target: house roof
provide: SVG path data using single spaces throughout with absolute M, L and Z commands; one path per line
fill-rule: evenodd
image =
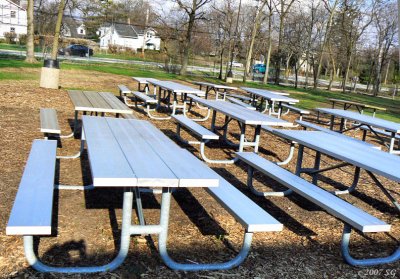
M 82 22 L 78 21 L 71 17 L 65 16 L 64 15 L 62 22 L 62 26 L 63 28 L 67 27 L 71 34 L 72 39 L 73 38 L 81 38 L 85 36 L 81 34 L 78 34 L 77 29 L 77 28 L 83 24 Z
M 125 37 L 129 37 L 134 38 L 138 36 L 138 34 L 134 28 L 133 27 L 133 26 L 126 24 L 115 23 L 114 26 L 115 30 L 120 36 Z
M 18 3 L 18 5 L 15 0 L 14 1 L 10 0 L 4 0 L 10 3 L 23 10 L 26 10 L 26 8 L 25 8 L 20 5 L 19 6 L 20 2 L 19 0 Z
M 119 36 L 129 38 L 137 38 L 139 34 L 140 35 L 144 35 L 144 29 L 142 26 L 132 25 L 124 23 L 113 23 L 107 22 L 102 25 L 103 28 L 105 28 L 113 26 L 115 31 L 117 32 Z M 156 32 L 153 28 L 146 28 L 152 30 Z

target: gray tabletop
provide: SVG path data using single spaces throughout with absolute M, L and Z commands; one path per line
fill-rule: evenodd
M 201 104 L 216 111 L 220 112 L 245 124 L 256 125 L 278 126 L 285 127 L 290 127 L 294 125 L 289 122 L 276 118 L 271 116 L 265 115 L 259 112 L 250 110 L 244 107 L 228 102 L 224 101 L 212 100 L 208 100 L 196 98 L 196 102 Z
M 153 78 L 137 77 L 133 77 L 131 78 L 141 84 L 147 84 L 151 81 L 156 81 L 158 80 Z
M 368 147 L 362 144 L 337 137 L 337 136 L 318 131 L 281 130 L 276 130 L 273 132 L 282 137 L 299 143 L 300 144 L 351 164 L 398 182 L 400 182 L 400 157 L 386 152 Z
M 279 92 L 266 90 L 264 89 L 255 88 L 247 87 L 241 87 L 241 89 L 242 89 L 249 93 L 257 95 L 261 97 L 267 96 L 271 96 L 269 95 L 272 94 L 283 96 L 289 96 L 289 93 Z
M 111 113 L 132 114 L 133 112 L 130 108 L 123 103 L 113 94 L 109 92 L 82 91 L 78 90 L 69 90 L 68 93 L 71 100 L 74 106 L 75 111 L 97 112 L 106 113 Z
M 400 123 L 393 122 L 391 121 L 385 120 L 375 117 L 373 117 L 355 112 L 347 110 L 338 109 L 318 108 L 317 110 L 320 112 L 332 115 L 350 120 L 356 121 L 360 123 L 372 126 L 376 128 L 380 128 L 385 130 L 388 131 L 396 133 L 400 133 Z
M 152 81 L 148 80 L 152 85 L 160 87 L 166 90 L 171 91 L 174 93 L 179 94 L 194 94 L 200 96 L 204 96 L 205 94 L 206 93 L 198 89 L 193 88 L 189 86 L 183 85 L 182 84 L 171 81 L 151 80 Z
M 217 89 L 230 90 L 237 90 L 237 87 L 233 87 L 219 84 L 215 84 L 206 82 L 193 82 L 194 84 L 199 85 L 205 86 Z
M 146 121 L 139 120 L 102 117 L 82 116 L 83 130 L 86 141 L 94 187 L 213 187 L 219 185 L 218 175 L 204 163 L 187 151 L 181 148 L 150 123 Z

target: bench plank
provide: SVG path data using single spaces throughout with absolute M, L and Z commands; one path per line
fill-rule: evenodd
M 243 101 L 249 101 L 249 103 L 252 99 L 249 97 L 243 95 L 235 94 L 229 94 L 231 93 L 227 94 L 228 96 L 233 97 L 239 99 Z
M 283 225 L 258 205 L 220 176 L 220 182 L 219 187 L 207 188 L 207 192 L 211 195 L 233 216 L 240 222 L 247 232 L 256 232 L 279 231 L 283 230 Z
M 116 99 L 115 95 L 109 92 L 99 92 L 99 94 L 108 104 L 113 110 L 113 112 L 118 113 L 131 114 L 134 112 L 130 109 L 123 103 L 117 98 Z
M 244 107 L 248 109 L 253 110 L 254 110 L 255 112 L 256 108 L 239 100 L 240 99 L 236 99 L 231 97 L 227 97 L 228 100 L 233 103 Z
M 122 84 L 118 85 L 118 86 L 120 93 L 120 95 L 126 94 L 130 94 L 132 91 L 125 85 Z
M 310 114 L 310 111 L 296 107 L 292 106 L 288 104 L 283 103 L 282 105 L 281 103 L 281 106 L 293 111 L 298 112 L 300 114 Z
M 237 152 L 238 157 L 245 162 L 281 184 L 321 207 L 329 213 L 362 232 L 386 232 L 390 231 L 390 225 L 384 222 L 343 200 L 303 179 L 256 154 L 248 152 Z
M 96 187 L 108 187 L 135 186 L 137 183 L 137 179 L 130 166 L 126 158 L 122 152 L 118 143 L 114 140 L 114 136 L 105 118 L 99 118 L 95 117 L 83 116 L 82 120 L 84 124 L 83 129 L 85 137 L 88 143 L 88 152 L 91 163 L 91 171 L 93 179 L 93 185 Z M 91 123 L 97 123 L 95 125 Z M 86 123 L 90 125 L 85 125 Z
M 152 104 L 156 104 L 157 102 L 157 100 L 151 97 L 150 96 L 138 91 L 133 91 L 132 93 L 134 96 L 135 97 L 140 99 L 146 103 Z
M 166 165 L 168 165 L 175 175 L 179 180 L 179 187 L 204 187 L 205 184 L 209 187 L 218 186 L 218 176 L 214 171 L 209 168 L 204 168 L 205 163 L 201 161 L 187 150 L 180 148 L 178 153 L 176 147 L 176 143 L 170 139 L 166 140 L 164 133 L 146 121 L 130 121 L 130 124 L 134 126 L 141 134 L 141 135 L 153 149 L 155 149 Z M 210 177 L 215 177 L 215 180 L 210 182 Z M 187 162 L 184 164 L 181 162 Z
M 27 163 L 24 170 L 19 187 L 10 216 L 6 231 L 7 235 L 51 235 L 51 227 L 53 200 L 56 157 L 57 141 L 53 140 L 34 140 L 32 146 Z
M 58 123 L 57 113 L 55 109 L 47 108 L 41 108 L 40 111 L 40 118 L 41 132 L 44 133 L 57 134 L 61 134 L 61 130 Z
M 75 90 L 69 90 L 68 93 L 70 98 L 75 106 L 75 110 L 88 111 L 93 108 L 92 104 L 90 102 L 82 92 L 83 91 Z
M 86 91 L 82 92 L 85 96 L 90 102 L 92 106 L 93 107 L 100 108 L 104 108 L 105 110 L 113 108 L 96 92 Z
M 117 139 L 121 149 L 123 150 L 124 154 L 130 154 L 126 158 L 135 174 L 138 178 L 138 182 L 137 186 L 148 187 L 154 186 L 157 187 L 178 187 L 179 180 L 170 169 L 165 167 L 164 161 L 159 157 L 157 153 L 141 135 L 142 133 L 133 126 L 128 123 L 124 123 L 115 118 L 111 119 L 109 118 L 107 121 L 113 134 L 118 135 Z M 146 154 L 146 160 L 137 160 L 142 157 Z
M 373 128 L 376 133 L 379 134 L 389 137 L 391 137 L 391 132 L 388 132 L 384 130 L 380 129 Z M 368 127 L 362 126 L 361 125 L 360 129 L 369 131 L 373 134 Z M 395 134 L 395 139 L 399 139 L 400 141 L 400 134 Z
M 295 122 L 304 127 L 313 129 L 315 130 L 324 132 L 329 134 L 334 135 L 349 141 L 356 142 L 375 149 L 381 150 L 381 148 L 380 146 L 376 146 L 370 143 L 354 138 L 350 137 L 345 135 L 320 126 L 312 123 L 301 120 L 295 120 L 297 121 Z
M 207 139 L 218 140 L 219 138 L 220 137 L 216 134 L 197 123 L 190 119 L 182 115 L 172 115 L 172 118 L 185 127 L 203 139 Z

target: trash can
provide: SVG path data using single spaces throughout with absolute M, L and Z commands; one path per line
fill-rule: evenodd
M 45 88 L 55 89 L 59 89 L 59 75 L 60 71 L 59 66 L 59 62 L 56 58 L 56 60 L 52 59 L 44 59 L 44 64 L 41 70 L 41 72 L 40 87 Z

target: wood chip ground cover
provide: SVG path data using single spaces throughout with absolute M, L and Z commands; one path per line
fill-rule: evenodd
M 45 90 L 38 87 L 39 69 L 19 69 L 28 76 L 37 76 L 32 80 L 4 80 L 0 81 L 0 232 L 0 278 L 259 278 L 381 278 L 388 270 L 387 279 L 394 273 L 398 277 L 400 273 L 400 262 L 378 267 L 385 272 L 376 276 L 367 272 L 371 269 L 354 268 L 344 263 L 340 254 L 340 238 L 343 227 L 342 223 L 310 203 L 296 195 L 286 198 L 273 197 L 267 198 L 254 197 L 246 187 L 247 172 L 244 165 L 209 165 L 217 172 L 284 224 L 284 230 L 280 232 L 255 234 L 250 254 L 243 264 L 237 268 L 228 271 L 190 272 L 178 272 L 168 269 L 161 260 L 157 251 L 157 237 L 132 237 L 128 256 L 123 265 L 114 272 L 92 275 L 74 275 L 40 274 L 30 268 L 24 258 L 22 237 L 5 236 L 5 228 L 30 148 L 32 140 L 43 137 L 39 130 L 39 107 L 51 107 L 57 109 L 60 126 L 65 133 L 71 130 L 73 107 L 65 90 Z M 52 236 L 41 238 L 37 253 L 44 262 L 55 265 L 96 265 L 108 263 L 115 255 L 115 248 L 118 244 L 121 218 L 122 192 L 102 189 L 88 192 L 76 191 L 60 191 L 56 193 L 55 202 L 58 214 L 55 220 L 56 233 Z M 204 262 L 230 259 L 239 250 L 243 236 L 243 228 L 202 189 L 190 189 L 175 193 L 171 207 L 169 246 L 171 256 L 182 262 Z M 393 229 L 389 234 L 371 234 L 366 238 L 356 233 L 352 238 L 352 252 L 357 255 L 385 255 L 397 247 L 400 234 L 400 225 L 398 214 L 366 174 L 362 173 L 359 188 L 355 195 L 342 196 L 344 199 L 392 225 Z M 117 84 L 125 84 L 135 89 L 137 85 L 129 77 L 84 71 L 62 71 L 61 88 L 69 88 L 117 92 Z M 81 159 L 62 161 L 60 165 L 59 184 L 82 185 L 90 183 L 90 173 L 86 157 Z M 260 152 L 262 156 L 275 161 L 286 159 L 289 149 L 287 142 L 262 132 Z M 330 191 L 341 184 L 351 185 L 353 170 L 350 166 L 323 174 L 320 186 Z M 159 216 L 160 196 L 145 195 L 143 199 L 146 221 L 157 224 Z M 160 129 L 180 145 L 199 157 L 199 149 L 179 143 L 174 136 L 176 127 L 172 121 L 151 121 Z M 233 149 L 211 144 L 206 153 L 212 158 L 227 158 L 233 153 Z M 73 154 L 79 147 L 79 140 L 63 140 L 59 154 Z M 280 187 L 257 173 L 255 185 L 261 189 Z M 398 184 L 382 179 L 385 186 L 400 199 Z M 314 153 L 307 149 L 304 164 L 312 166 Z M 237 140 L 239 130 L 236 124 L 232 124 L 230 138 Z M 335 162 L 331 159 L 323 156 L 322 165 L 330 165 Z M 139 111 L 134 112 L 138 118 L 148 120 L 147 116 Z M 295 165 L 293 160 L 287 168 L 293 172 Z M 183 137 L 190 138 L 189 134 L 182 132 Z M 217 120 L 221 123 L 224 118 L 220 115 Z M 293 121 L 296 116 L 292 115 L 288 119 Z M 252 129 L 247 132 L 251 135 Z

